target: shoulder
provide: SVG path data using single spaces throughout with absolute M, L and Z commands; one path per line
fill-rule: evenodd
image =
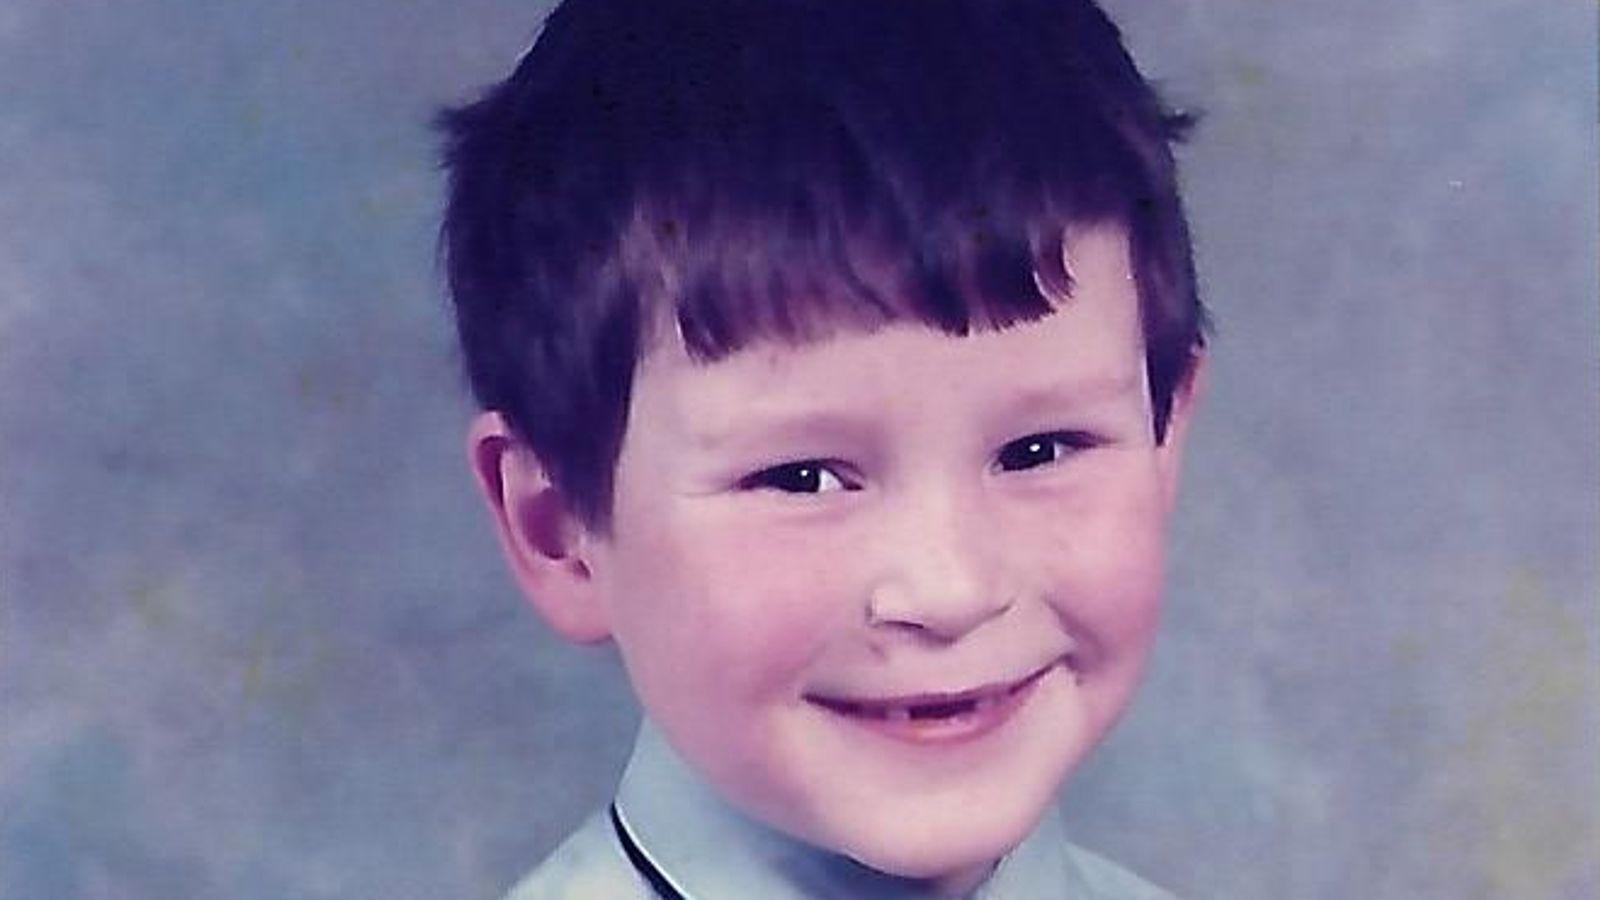
M 606 814 L 603 810 L 594 814 L 541 863 L 520 881 L 504 896 L 503 900 L 645 900 L 652 896 L 647 885 L 642 883 L 617 844 Z
M 1114 862 L 1069 842 L 1067 846 L 1067 864 L 1074 869 L 1074 874 L 1087 891 L 1086 896 L 1095 900 L 1178 900 L 1173 894 L 1145 880 Z

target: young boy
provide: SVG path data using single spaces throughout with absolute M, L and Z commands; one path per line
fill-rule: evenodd
M 1130 700 L 1151 644 L 1160 603 L 1165 537 L 1201 356 L 1201 315 L 1170 146 L 1180 129 L 1126 56 L 1116 29 L 1089 0 L 565 0 L 507 82 L 445 118 L 451 181 L 444 242 L 466 365 L 484 413 L 471 425 L 470 456 L 518 583 L 552 628 L 575 642 L 615 641 L 646 717 L 617 795 L 510 895 L 514 898 L 1052 897 L 1151 898 L 1169 895 L 1065 840 L 1052 805 L 1058 788 L 1101 740 Z

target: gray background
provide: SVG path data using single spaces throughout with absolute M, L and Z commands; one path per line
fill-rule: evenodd
M 463 401 L 433 256 L 439 193 L 426 117 L 511 66 L 543 6 L 508 0 L 381 0 L 245 2 L 4 0 L 0 24 L 0 898 L 492 898 L 608 792 L 635 712 L 607 652 L 561 647 L 513 594 L 462 464 Z M 1167 630 L 1140 706 L 1065 796 L 1080 839 L 1193 898 L 1589 898 L 1600 894 L 1596 566 L 1600 488 L 1594 4 L 1585 2 L 1122 0 L 1115 3 L 1146 69 L 1210 116 L 1184 158 L 1204 280 L 1219 321 L 1211 391 L 1188 471 Z

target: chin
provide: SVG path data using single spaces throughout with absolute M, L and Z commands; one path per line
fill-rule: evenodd
M 953 810 L 950 814 L 896 817 L 896 821 L 848 843 L 840 851 L 864 865 L 883 873 L 911 879 L 958 883 L 968 878 L 979 879 L 998 861 L 1023 841 L 1036 825 L 1045 810 L 1041 807 L 1030 812 L 1020 810 L 1009 816 L 991 809 L 988 816 L 973 816 L 970 810 Z
M 974 852 L 971 847 L 949 848 L 933 846 L 900 848 L 880 854 L 865 854 L 852 856 L 856 861 L 879 872 L 911 880 L 942 882 L 958 882 L 971 878 L 975 880 L 987 872 L 1012 849 L 1012 845 L 1002 844 Z

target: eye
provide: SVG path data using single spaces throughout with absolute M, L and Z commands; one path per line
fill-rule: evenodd
M 1028 470 L 1055 463 L 1077 452 L 1094 446 L 1096 442 L 1092 436 L 1079 432 L 1055 432 L 1031 435 L 1008 443 L 1000 450 L 995 464 L 999 470 L 1009 472 Z
M 792 494 L 816 494 L 860 490 L 859 486 L 844 479 L 828 464 L 814 459 L 784 464 L 767 468 L 747 476 L 739 482 L 739 488 L 746 490 L 769 490 Z

